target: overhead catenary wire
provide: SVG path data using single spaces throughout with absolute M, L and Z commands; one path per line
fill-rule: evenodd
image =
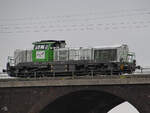
M 150 15 L 149 10 L 135 10 L 135 11 L 128 12 L 125 16 L 121 16 L 117 14 L 116 14 L 117 16 L 112 16 L 108 15 L 105 17 L 106 16 L 97 15 L 93 13 L 90 15 L 95 15 L 91 17 L 89 16 L 85 16 L 84 14 L 84 18 L 79 17 L 77 15 L 73 17 L 77 17 L 79 18 L 72 18 L 72 16 L 69 16 L 67 20 L 66 18 L 66 22 L 62 20 L 62 21 L 57 22 L 57 20 L 49 20 L 43 21 L 39 20 L 33 21 L 34 20 L 28 21 L 19 21 L 18 23 L 14 22 L 8 24 L 7 22 L 3 24 L 0 24 L 0 33 L 11 33 L 15 32 L 18 33 L 33 32 L 46 32 L 53 31 L 51 32 L 66 31 L 75 31 L 79 30 L 83 31 L 88 30 L 96 30 L 94 29 L 101 30 L 112 30 L 130 28 L 134 28 L 134 29 L 138 28 L 142 28 L 149 27 L 150 21 L 149 22 Z M 135 16 L 141 17 L 139 19 L 135 18 Z M 122 12 L 120 11 L 119 13 L 122 13 L 123 11 Z M 130 12 L 134 12 L 134 15 L 133 13 L 132 13 Z M 131 20 L 131 16 L 133 17 Z M 113 19 L 113 22 L 111 22 L 112 20 Z M 121 14 L 123 15 L 125 13 Z M 49 19 L 48 16 L 47 19 Z M 103 18 L 103 19 L 101 18 L 102 16 Z M 59 18 L 61 17 L 60 15 Z M 127 18 L 124 17 L 126 16 Z M 118 20 L 119 17 L 119 22 Z M 65 15 L 64 16 L 65 18 Z M 114 18 L 115 17 L 115 20 Z
M 1 17 L 0 21 L 8 21 L 6 22 L 11 21 L 17 21 L 32 20 L 38 20 L 49 19 L 47 20 L 51 19 L 55 19 L 53 20 L 59 19 L 66 18 L 66 19 L 78 17 L 85 17 L 90 16 L 94 15 L 93 16 L 97 15 L 101 16 L 99 15 L 106 15 L 109 16 L 110 14 L 117 15 L 119 14 L 119 16 L 123 16 L 122 15 L 127 13 L 128 14 L 135 15 L 131 13 L 138 13 L 136 14 L 141 13 L 148 14 L 150 13 L 150 9 L 146 8 L 142 8 L 144 9 L 125 9 L 114 11 L 108 11 L 102 12 L 94 11 L 86 13 L 69 14 L 60 15 L 50 16 L 42 16 L 26 17 L 10 18 L 6 18 L 2 19 Z M 147 13 L 144 13 L 145 12 Z M 105 16 L 102 16 L 103 17 Z

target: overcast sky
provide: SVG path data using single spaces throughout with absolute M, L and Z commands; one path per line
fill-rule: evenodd
M 13 56 L 13 51 L 16 49 L 25 49 L 32 48 L 32 42 L 39 40 L 46 39 L 62 39 L 66 40 L 69 46 L 77 47 L 82 46 L 91 46 L 109 45 L 120 44 L 125 43 L 129 45 L 130 50 L 136 53 L 136 57 L 138 65 L 146 66 L 150 66 L 150 51 L 149 53 L 150 45 L 149 46 L 150 38 L 150 0 L 0 0 L 0 70 L 4 68 L 7 61 L 7 56 Z

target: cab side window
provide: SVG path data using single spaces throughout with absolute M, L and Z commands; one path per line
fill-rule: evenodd
M 49 48 L 49 45 L 45 44 L 41 45 L 42 44 L 38 45 L 35 45 L 34 48 L 36 50 L 45 50 Z

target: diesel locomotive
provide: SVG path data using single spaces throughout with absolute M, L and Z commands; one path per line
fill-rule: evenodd
M 136 64 L 135 55 L 133 52 L 129 52 L 129 50 L 128 45 L 124 44 L 120 45 L 108 46 L 86 47 L 72 48 L 66 47 L 66 43 L 65 40 L 43 40 L 32 43 L 34 47 L 33 50 L 16 50 L 14 53 L 13 59 L 13 63 L 9 62 L 7 64 L 7 68 L 6 70 L 9 75 L 15 77 L 32 77 L 37 76 L 35 77 L 44 76 L 61 76 L 82 75 L 98 75 L 96 74 L 103 75 L 116 75 L 127 73 L 132 73 L 134 72 L 136 68 Z

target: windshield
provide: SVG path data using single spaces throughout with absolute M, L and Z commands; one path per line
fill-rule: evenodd
M 35 45 L 34 48 L 36 50 L 44 50 L 48 49 L 48 45 L 46 44 L 42 44 L 38 45 Z
M 135 53 L 131 52 L 133 53 L 129 52 L 131 53 L 128 53 L 128 62 L 132 62 L 131 63 L 135 60 Z

